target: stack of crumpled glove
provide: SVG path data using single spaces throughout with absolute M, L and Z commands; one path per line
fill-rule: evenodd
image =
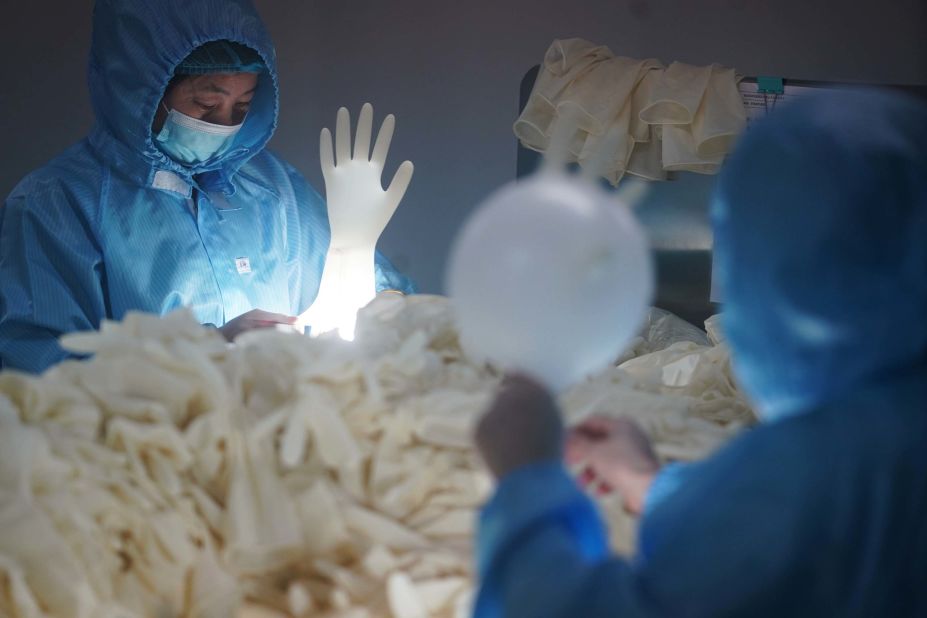
M 67 335 L 62 343 L 76 352 L 94 354 L 90 360 L 65 362 L 37 378 L 10 372 L 0 374 L 0 615 L 14 618 L 241 617 L 324 616 L 346 618 L 468 616 L 472 587 L 471 545 L 475 515 L 491 490 L 491 482 L 471 444 L 470 432 L 499 381 L 492 369 L 471 365 L 461 353 L 448 301 L 439 297 L 386 295 L 361 312 L 354 344 L 331 338 L 311 339 L 280 332 L 249 332 L 232 347 L 183 311 L 162 318 L 132 313 L 121 323 L 105 323 L 101 332 Z M 663 456 L 682 459 L 702 458 L 754 418 L 731 382 L 726 348 L 680 341 L 663 350 L 635 358 L 574 388 L 562 398 L 569 423 L 590 413 L 629 414 L 643 423 Z M 634 524 L 609 500 L 604 501 L 617 549 L 630 549 Z
M 529 100 L 514 126 L 514 132 L 525 147 L 542 152 L 548 148 L 555 124 L 562 118 L 577 125 L 569 150 L 569 159 L 583 166 L 593 161 L 602 140 L 611 133 L 616 141 L 606 165 L 605 177 L 615 186 L 626 173 L 652 180 L 665 180 L 670 171 L 689 171 L 706 174 L 717 174 L 723 160 L 746 125 L 746 115 L 738 85 L 741 78 L 731 69 L 719 65 L 697 66 L 674 62 L 666 68 L 656 59 L 639 60 L 615 55 L 607 48 L 581 39 L 554 40 L 546 54 Z

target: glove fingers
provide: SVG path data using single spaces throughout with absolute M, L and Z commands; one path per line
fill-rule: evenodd
M 331 131 L 327 128 L 323 128 L 320 137 L 320 160 L 322 169 L 323 177 L 327 177 L 334 169 L 334 158 Z
M 410 183 L 414 169 L 414 164 L 410 161 L 405 161 L 397 170 L 387 190 L 387 201 L 391 216 L 402 199 Z
M 395 126 L 395 117 L 390 113 L 384 120 L 381 126 L 374 148 L 373 153 L 371 157 L 371 161 L 381 166 L 385 164 L 394 130 Z
M 348 110 L 342 106 L 338 111 L 337 116 L 335 140 L 336 160 L 336 165 L 343 165 L 350 161 L 351 157 L 350 149 L 351 145 L 350 134 L 350 118 Z
M 355 160 L 361 160 L 365 161 L 369 160 L 372 129 L 373 106 L 369 103 L 365 103 L 362 108 L 357 125 L 354 151 L 353 156 Z

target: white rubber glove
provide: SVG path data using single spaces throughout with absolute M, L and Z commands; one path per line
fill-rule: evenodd
M 374 261 L 376 243 L 408 188 L 415 167 L 409 160 L 401 164 L 387 190 L 382 189 L 381 179 L 395 125 L 394 115 L 387 115 L 381 127 L 371 155 L 370 148 L 372 129 L 373 107 L 368 103 L 361 109 L 352 157 L 349 112 L 343 107 L 339 109 L 337 117 L 334 157 L 331 132 L 325 127 L 320 135 L 320 158 L 325 185 L 331 237 L 318 295 L 312 306 L 300 316 L 297 325 L 310 326 L 313 336 L 336 329 L 342 338 L 353 339 L 357 311 L 371 301 L 376 295 Z

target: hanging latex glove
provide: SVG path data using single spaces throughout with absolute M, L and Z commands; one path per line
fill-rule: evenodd
M 382 186 L 382 175 L 395 125 L 394 115 L 388 115 L 383 121 L 371 154 L 370 147 L 372 131 L 373 107 L 368 103 L 363 106 L 359 117 L 353 153 L 351 149 L 350 119 L 348 110 L 343 107 L 338 111 L 333 155 L 331 132 L 326 127 L 322 130 L 320 140 L 320 157 L 325 186 L 331 237 L 318 295 L 311 307 L 298 318 L 297 326 L 310 326 L 313 336 L 336 329 L 343 339 L 353 339 L 357 311 L 374 298 L 376 291 L 374 263 L 376 243 L 408 188 L 415 167 L 409 160 L 401 164 L 386 191 Z

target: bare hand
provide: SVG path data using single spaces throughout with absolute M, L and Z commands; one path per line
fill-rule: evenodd
M 496 477 L 500 478 L 522 466 L 549 460 L 559 460 L 562 456 L 563 427 L 558 409 L 550 394 L 541 386 L 526 376 L 512 375 L 504 380 L 494 401 L 479 423 L 476 432 L 476 443 L 489 468 Z
M 566 461 L 572 466 L 585 465 L 581 478 L 584 483 L 597 482 L 601 491 L 616 491 L 622 496 L 626 510 L 634 514 L 640 514 L 647 492 L 660 465 L 650 441 L 637 424 L 628 419 L 600 417 L 596 416 L 587 419 L 570 430 L 566 442 Z
M 273 328 L 280 325 L 293 326 L 297 319 L 296 317 L 264 311 L 259 309 L 254 309 L 233 319 L 218 329 L 229 342 L 234 341 L 238 336 L 244 332 L 257 329 L 268 328 Z

